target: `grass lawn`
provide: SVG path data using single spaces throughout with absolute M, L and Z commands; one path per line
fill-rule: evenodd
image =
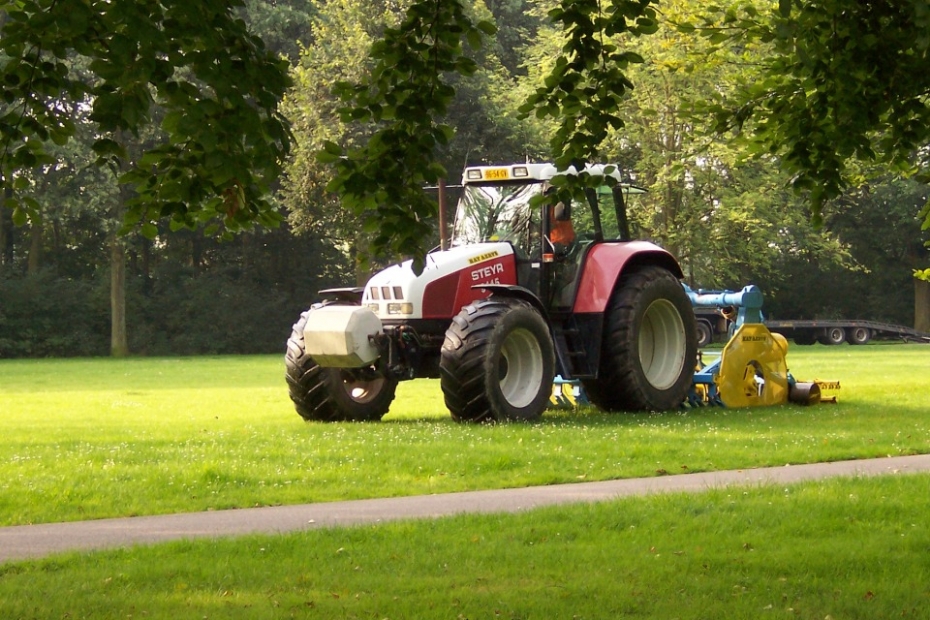
M 930 452 L 930 347 L 919 345 L 871 345 L 863 347 L 792 347 L 788 365 L 799 379 L 828 378 L 842 381 L 839 405 L 785 406 L 745 410 L 708 408 L 660 414 L 602 414 L 592 409 L 549 411 L 540 423 L 487 426 L 453 424 L 444 407 L 438 381 L 421 380 L 401 384 L 392 411 L 380 424 L 306 424 L 295 414 L 287 397 L 280 356 L 200 358 L 0 361 L 0 525 L 5 525 L 535 485 Z
M 537 510 L 524 514 L 470 516 L 268 536 L 162 544 L 154 547 L 70 555 L 0 566 L 0 617 L 12 619 L 104 618 L 197 619 L 357 618 L 388 619 L 602 619 L 637 618 L 710 620 L 723 619 L 881 619 L 930 617 L 930 514 L 926 509 L 930 475 L 912 475 L 877 479 L 835 480 L 789 486 L 721 490 L 692 495 L 671 495 Z
M 505 515 L 478 515 L 271 536 L 172 543 L 149 547 L 61 556 L 0 566 L 0 618 L 536 618 L 825 619 L 930 618 L 930 475 L 851 479 L 647 497 Z M 402 383 L 393 410 L 381 424 L 305 424 L 287 401 L 279 356 L 172 359 L 0 361 L 0 517 L 2 525 L 603 479 L 930 452 L 930 347 L 871 344 L 865 347 L 793 347 L 788 362 L 796 377 L 840 379 L 839 405 L 732 410 L 711 408 L 654 415 L 551 411 L 540 423 L 491 426 L 458 425 L 447 419 L 437 381 Z

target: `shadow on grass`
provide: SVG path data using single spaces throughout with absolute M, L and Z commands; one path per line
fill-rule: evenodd
M 663 412 L 604 412 L 592 406 L 582 406 L 574 409 L 562 408 L 549 408 L 539 419 L 532 421 L 457 422 L 449 416 L 430 415 L 408 416 L 388 414 L 382 421 L 369 423 L 399 425 L 442 424 L 452 426 L 498 427 L 513 426 L 519 427 L 556 426 L 568 428 L 603 427 L 622 427 L 651 425 L 662 426 L 673 420 L 714 421 L 724 419 L 729 423 L 743 423 L 751 426 L 755 423 L 766 423 L 775 419 L 806 420 L 813 422 L 830 422 L 839 419 L 881 418 L 886 421 L 897 419 L 924 420 L 930 425 L 930 412 L 924 407 L 884 402 L 865 402 L 841 403 L 822 403 L 818 405 L 804 406 L 790 404 L 748 408 L 729 408 L 717 406 L 686 408 Z

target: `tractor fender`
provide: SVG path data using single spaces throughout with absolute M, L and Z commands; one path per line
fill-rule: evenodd
M 525 301 L 534 307 L 548 321 L 548 313 L 541 301 L 533 292 L 526 288 L 518 285 L 494 284 L 472 286 L 473 289 L 480 289 L 486 291 L 492 295 L 502 297 L 516 298 Z
M 598 243 L 591 247 L 586 255 L 582 269 L 573 310 L 575 314 L 586 313 L 604 313 L 616 284 L 622 275 L 643 266 L 656 265 L 665 268 L 679 279 L 683 278 L 683 272 L 674 257 L 667 251 L 654 244 L 643 241 Z

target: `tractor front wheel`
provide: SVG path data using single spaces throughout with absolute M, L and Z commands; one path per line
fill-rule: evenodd
M 685 401 L 696 365 L 697 347 L 695 318 L 689 299 L 679 281 L 667 270 L 653 265 L 621 277 L 608 305 L 598 377 L 583 382 L 589 398 L 594 404 L 608 411 L 663 411 L 677 408 Z
M 479 422 L 502 421 L 525 421 L 538 419 L 547 406 L 554 377 L 554 349 L 548 326 L 539 312 L 527 303 L 516 299 L 491 297 L 467 306 L 455 317 L 447 331 L 441 353 L 441 386 L 447 406 L 454 420 Z
M 294 326 L 288 342 L 285 358 L 286 376 L 290 396 L 299 415 L 306 421 L 378 421 L 386 414 L 394 397 L 397 381 L 380 375 L 374 368 L 346 369 L 321 367 L 306 353 L 303 333 L 308 313 L 304 313 Z

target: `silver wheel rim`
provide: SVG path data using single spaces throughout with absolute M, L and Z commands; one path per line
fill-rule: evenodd
M 499 384 L 501 392 L 507 403 L 516 408 L 523 408 L 532 403 L 541 388 L 543 377 L 543 357 L 541 348 L 535 336 L 528 329 L 519 328 L 508 334 L 501 349 Z
M 685 363 L 686 343 L 685 331 L 683 321 L 675 305 L 667 299 L 660 299 L 651 303 L 644 313 L 638 336 L 638 350 L 641 366 L 646 379 L 650 385 L 659 390 L 664 390 L 673 386 L 679 378 Z
M 347 395 L 355 402 L 362 404 L 371 402 L 381 392 L 385 380 L 382 376 L 371 380 L 361 380 L 354 377 L 349 372 L 342 372 L 341 377 L 343 387 Z

